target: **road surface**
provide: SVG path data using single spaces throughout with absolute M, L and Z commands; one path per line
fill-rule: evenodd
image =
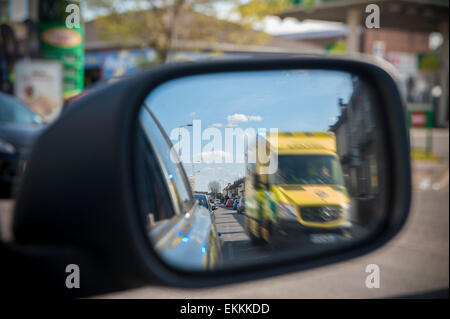
M 306 252 L 306 249 L 317 249 L 322 250 L 327 244 L 351 240 L 355 236 L 362 236 L 366 233 L 360 226 L 354 226 L 351 230 L 331 232 L 324 232 L 318 230 L 308 233 L 298 228 L 292 227 L 288 230 L 285 229 L 279 233 L 271 245 L 263 244 L 257 245 L 252 243 L 245 229 L 245 215 L 229 208 L 221 207 L 214 211 L 216 228 L 219 233 L 223 242 L 223 263 L 222 267 L 227 268 L 231 266 L 235 266 L 240 263 L 256 263 L 264 261 L 268 261 L 276 259 L 276 253 L 283 253 L 290 254 L 294 251 L 299 252 L 299 248 Z

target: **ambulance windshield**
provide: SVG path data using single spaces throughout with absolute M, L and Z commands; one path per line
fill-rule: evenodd
M 322 184 L 333 185 L 343 185 L 343 180 L 340 165 L 336 157 L 329 155 L 312 155 L 301 154 L 297 155 L 279 155 L 278 160 L 278 169 L 275 175 L 275 184 L 289 184 L 312 185 Z

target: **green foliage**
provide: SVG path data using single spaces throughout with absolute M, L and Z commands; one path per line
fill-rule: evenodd
M 243 21 L 253 23 L 251 22 L 259 21 L 265 18 L 265 17 L 278 14 L 289 8 L 293 6 L 292 0 L 250 0 L 243 3 L 241 0 L 233 0 L 236 5 L 236 10 L 241 16 Z
M 185 42 L 201 44 L 210 43 L 227 43 L 253 45 L 262 44 L 269 40 L 270 36 L 262 32 L 253 30 L 252 26 L 254 22 L 261 20 L 265 17 L 282 11 L 293 4 L 287 0 L 251 0 L 244 3 L 240 0 L 219 1 L 215 0 L 90 0 L 85 2 L 85 8 L 97 16 L 94 22 L 95 29 L 98 37 L 103 40 L 154 48 L 158 53 L 159 59 L 164 60 L 169 49 L 176 47 L 177 43 Z M 217 19 L 217 2 L 230 4 L 233 8 L 232 14 L 239 14 L 241 20 L 237 23 L 232 23 L 225 19 Z M 197 50 L 193 46 L 191 50 Z

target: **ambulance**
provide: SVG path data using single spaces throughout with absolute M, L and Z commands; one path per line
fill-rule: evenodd
M 247 175 L 245 189 L 246 210 L 245 227 L 252 241 L 270 243 L 275 235 L 287 227 L 296 227 L 303 230 L 314 230 L 333 231 L 347 228 L 351 226 L 349 219 L 350 200 L 344 183 L 342 170 L 339 157 L 336 152 L 336 139 L 333 132 L 279 132 L 270 134 L 266 137 L 258 137 L 252 148 L 256 149 L 264 145 L 266 154 L 272 154 L 265 163 L 257 155 L 255 162 L 247 164 Z M 275 163 L 276 167 L 268 171 L 267 168 Z

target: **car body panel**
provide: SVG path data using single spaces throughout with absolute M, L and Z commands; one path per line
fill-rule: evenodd
M 163 231 L 157 228 L 151 231 L 150 236 L 155 245 L 155 249 L 160 253 L 163 260 L 172 265 L 198 271 L 200 269 L 211 269 L 219 264 L 221 255 L 221 244 L 215 227 L 211 220 L 210 211 L 201 205 L 196 205 L 191 212 L 186 214 L 175 223 L 170 225 L 170 229 L 167 229 L 166 224 L 158 227 L 164 227 Z M 163 234 L 160 236 L 156 235 Z

